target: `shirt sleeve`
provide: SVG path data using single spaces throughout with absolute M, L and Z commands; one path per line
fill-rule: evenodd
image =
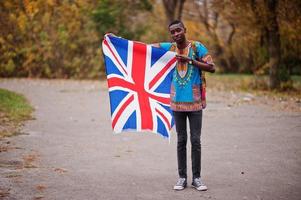
M 198 54 L 198 57 L 201 58 L 203 58 L 206 54 L 207 56 L 208 51 L 206 47 L 202 44 L 200 42 L 196 42 L 196 46 Z
M 159 43 L 160 47 L 163 48 L 163 49 L 168 51 L 169 50 L 170 50 L 172 43 L 166 42 L 162 43 Z

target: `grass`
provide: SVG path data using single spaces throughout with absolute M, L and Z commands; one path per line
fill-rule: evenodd
M 252 89 L 250 87 L 250 86 L 252 83 L 253 77 L 252 75 L 238 74 L 220 74 L 214 73 L 216 74 L 206 73 L 207 84 L 209 88 L 213 88 L 219 90 L 230 90 L 239 91 L 243 90 L 244 91 Z
M 295 88 L 299 88 L 300 90 L 301 86 L 301 76 L 293 76 L 291 77 Z
M 24 96 L 7 90 L 3 89 L 0 88 L 0 125 L 1 123 L 0 130 L 0 138 L 6 136 L 10 136 L 15 135 L 17 131 L 22 122 L 26 120 L 31 119 L 31 114 L 33 110 L 29 103 Z
M 292 88 L 286 90 L 280 91 L 272 91 L 268 90 L 268 80 L 269 80 L 268 76 L 257 76 L 245 74 L 214 74 L 206 73 L 207 80 L 207 84 L 208 88 L 216 89 L 223 91 L 240 91 L 256 93 L 263 93 L 266 95 L 275 95 L 281 97 L 281 96 L 286 97 L 293 96 L 301 99 L 301 76 L 291 76 L 292 82 Z

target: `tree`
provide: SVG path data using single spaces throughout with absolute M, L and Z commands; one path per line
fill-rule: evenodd
M 122 1 L 116 0 L 99 0 L 96 8 L 92 13 L 93 20 L 96 24 L 96 28 L 98 32 L 101 36 L 109 32 L 115 33 L 116 35 L 130 39 L 134 39 L 139 40 L 141 36 L 146 32 L 147 28 L 145 21 L 141 19 L 146 18 L 147 13 L 144 11 L 152 12 L 152 4 L 147 0 L 126 0 Z
M 0 53 L 0 76 L 7 76 L 61 78 L 67 78 L 72 77 L 76 78 L 89 77 L 96 77 L 100 75 L 99 49 L 99 39 L 94 29 L 94 25 L 89 16 L 90 10 L 94 7 L 93 2 L 89 2 L 82 0 L 71 1 L 39 0 L 15 0 L 9 1 L 0 1 L 1 15 L 1 19 L 6 19 L 6 22 L 1 20 L 0 39 L 1 44 Z
M 267 11 L 267 23 L 268 21 L 267 27 L 268 41 L 269 59 L 269 63 L 268 63 L 270 70 L 269 76 L 270 78 L 270 88 L 272 89 L 276 89 L 280 87 L 281 78 L 280 75 L 280 62 L 281 58 L 280 47 L 281 47 L 280 43 L 279 24 L 278 26 L 277 13 L 276 15 L 278 4 L 278 0 L 265 0 L 265 4 Z
M 299 41 L 301 41 L 300 32 L 300 24 L 301 24 L 299 12 L 301 8 L 301 2 L 296 0 L 289 1 L 287 0 L 266 0 L 262 1 L 254 0 L 245 1 L 235 0 L 228 1 L 212 0 L 198 0 L 194 1 L 195 7 L 199 9 L 199 21 L 205 27 L 207 35 L 211 38 L 209 44 L 213 45 L 217 58 L 221 61 L 220 64 L 225 70 L 234 72 L 242 70 L 254 72 L 260 74 L 269 74 L 270 79 L 269 84 L 271 89 L 280 88 L 282 84 L 290 80 L 289 75 L 289 71 L 300 73 L 298 69 L 301 64 L 300 52 L 301 46 Z
M 224 1 L 218 1 L 196 0 L 193 7 L 197 9 L 197 15 L 199 18 L 199 22 L 202 23 L 205 28 L 207 34 L 210 38 L 211 43 L 213 47 L 215 56 L 218 60 L 220 65 L 223 69 L 224 72 L 238 72 L 239 64 L 233 52 L 233 46 L 232 48 L 233 40 L 234 36 L 236 32 L 236 28 L 235 19 L 230 19 L 234 17 L 228 15 L 225 11 L 226 6 Z M 218 36 L 219 26 L 217 25 L 227 22 L 227 28 L 231 30 L 227 35 L 225 34 L 223 35 L 225 43 L 221 41 L 223 40 Z

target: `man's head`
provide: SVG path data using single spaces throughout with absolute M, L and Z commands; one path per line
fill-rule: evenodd
M 178 20 L 174 20 L 176 21 L 171 22 L 168 27 L 169 29 L 170 34 L 172 39 L 177 43 L 183 43 L 186 39 L 185 35 L 186 33 L 186 29 L 182 21 Z

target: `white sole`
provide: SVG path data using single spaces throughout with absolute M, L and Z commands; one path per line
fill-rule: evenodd
M 198 187 L 198 188 L 192 185 L 192 187 L 193 187 L 199 191 L 207 191 L 208 190 L 207 186 L 202 186 Z
M 178 186 L 174 186 L 173 189 L 178 191 L 183 190 L 186 188 L 184 187 Z

